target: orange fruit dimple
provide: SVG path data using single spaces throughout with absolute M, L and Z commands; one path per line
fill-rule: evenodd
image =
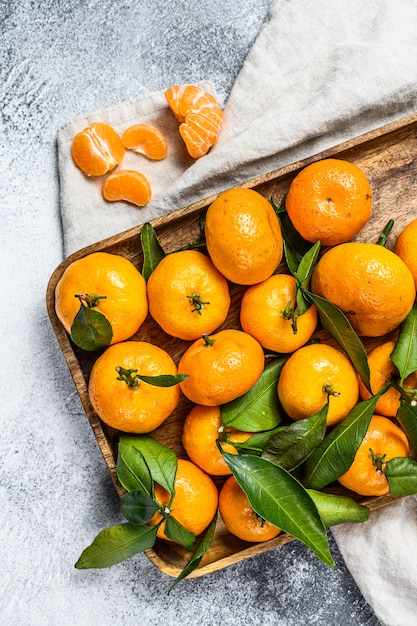
M 409 453 L 409 444 L 405 433 L 386 416 L 374 415 L 371 420 L 368 430 L 356 453 L 354 460 L 349 469 L 338 480 L 344 487 L 364 496 L 382 496 L 389 493 L 389 484 L 384 473 L 386 462 L 393 458 L 402 457 L 407 457 Z
M 393 377 L 398 377 L 399 373 L 390 356 L 395 347 L 395 341 L 387 341 L 375 347 L 368 353 L 368 361 L 370 372 L 370 378 L 371 388 L 374 394 L 378 393 Z M 400 406 L 400 392 L 392 386 L 378 400 L 375 408 L 375 412 L 387 417 L 395 417 L 397 411 Z M 404 388 L 409 389 L 413 389 L 417 388 L 417 371 L 408 376 L 404 383 Z M 371 397 L 370 393 L 366 388 L 361 379 L 359 379 L 359 390 L 361 398 L 365 400 Z
M 243 330 L 255 337 L 264 348 L 281 353 L 288 353 L 294 351 L 306 343 L 312 335 L 317 325 L 317 308 L 313 305 L 301 316 L 297 316 L 296 297 L 296 281 L 293 276 L 286 274 L 275 274 L 264 281 L 248 288 L 244 294 L 241 303 L 240 320 Z M 294 332 L 291 310 L 287 315 L 288 309 L 293 309 L 293 314 L 296 318 L 296 332 Z
M 113 169 L 122 161 L 125 151 L 122 141 L 119 135 L 110 125 L 99 122 L 95 122 L 74 136 L 72 144 L 72 155 L 75 163 L 87 176 L 100 176 L 105 174 Z
M 145 205 L 150 201 L 152 194 L 150 183 L 146 176 L 141 173 L 134 170 L 122 169 L 110 174 L 104 181 L 102 189 L 103 196 L 106 200 L 111 202 L 118 201 L 127 201 L 140 207 Z
M 245 285 L 250 285 L 261 282 L 271 276 L 281 262 L 283 251 L 282 235 L 278 218 L 269 202 L 261 194 L 254 190 L 243 188 L 232 188 L 220 194 L 211 204 L 207 210 L 205 228 L 206 246 L 213 263 L 226 278 L 235 283 Z
M 327 246 L 339 244 L 350 240 L 358 233 L 370 218 L 372 207 L 372 191 L 365 173 L 356 165 L 345 160 L 328 158 L 315 162 L 303 168 L 291 182 L 285 203 L 287 212 L 295 228 L 307 241 L 314 242 L 320 240 L 323 245 Z
M 222 127 L 223 113 L 215 97 L 196 85 L 187 85 L 183 86 L 175 85 L 165 90 L 165 97 L 175 117 L 180 123 L 179 132 L 191 157 L 197 159 L 205 155 L 217 141 Z
M 189 460 L 178 459 L 178 467 L 174 483 L 175 495 L 169 508 L 172 516 L 186 528 L 197 536 L 201 534 L 213 520 L 218 504 L 218 491 L 213 481 L 204 471 Z M 169 505 L 170 495 L 160 484 L 155 484 L 154 493 L 157 501 L 162 505 Z M 164 532 L 165 526 L 165 520 L 157 530 L 157 536 L 163 539 L 168 539 Z M 152 525 L 156 524 L 163 518 L 158 511 L 147 524 Z
M 92 406 L 101 420 L 111 427 L 121 431 L 140 434 L 150 432 L 162 424 L 177 406 L 180 396 L 179 386 L 161 387 L 142 381 L 137 381 L 137 385 L 118 379 L 122 372 L 117 372 L 116 367 L 127 371 L 132 370 L 131 376 L 133 380 L 136 374 L 145 376 L 176 375 L 177 369 L 171 357 L 166 351 L 151 343 L 140 341 L 125 341 L 111 346 L 104 351 L 94 363 L 89 380 L 88 393 Z
M 178 374 L 189 374 L 189 378 L 180 383 L 182 391 L 186 397 L 195 403 L 207 406 L 216 406 L 231 401 L 247 392 L 257 381 L 261 375 L 264 367 L 264 354 L 260 345 L 255 339 L 245 332 L 233 329 L 227 329 L 197 340 L 183 353 L 178 366 Z
M 150 159 L 155 160 L 161 160 L 166 157 L 168 148 L 166 140 L 163 134 L 159 129 L 152 125 L 147 123 L 143 123 L 130 126 L 124 132 L 122 136 L 122 140 L 124 147 L 144 155 Z
M 194 340 L 206 333 L 210 333 L 217 329 L 226 319 L 230 305 L 230 297 L 228 284 L 226 280 L 215 267 L 209 257 L 197 250 L 183 250 L 166 255 L 152 272 L 148 280 L 147 287 L 150 314 L 167 334 L 189 341 Z
M 327 299 L 340 308 L 347 317 L 356 332 L 362 336 L 376 337 L 385 335 L 398 327 L 412 309 L 416 294 L 414 282 L 411 272 L 399 256 L 382 245 L 358 242 L 348 242 L 336 246 L 325 252 L 314 269 L 311 280 L 311 288 L 312 292 Z
M 327 387 L 339 395 L 330 395 L 327 422 L 328 426 L 336 424 L 343 420 L 357 402 L 359 395 L 359 385 L 356 372 L 348 358 L 339 350 L 327 344 L 310 344 L 300 348 L 291 355 L 283 366 L 278 382 L 278 396 L 284 410 L 292 419 L 297 420 L 309 417 L 319 411 L 326 403 L 328 396 Z
M 234 476 L 230 476 L 224 484 L 219 494 L 219 511 L 222 519 L 228 531 L 243 540 L 250 542 L 262 542 L 275 538 L 282 530 L 267 521 L 262 519 L 254 510 L 250 504 L 246 495 L 237 482 Z
M 102 252 L 95 252 L 75 260 L 66 268 L 57 284 L 55 292 L 55 307 L 57 315 L 69 335 L 73 321 L 80 307 L 80 300 L 75 296 L 84 294 L 98 296 L 95 308 L 106 317 L 112 327 L 113 335 L 111 343 L 116 343 L 129 338 L 138 330 L 147 317 L 148 311 L 148 305 L 145 280 L 137 268 L 126 258 L 119 255 Z
M 415 284 L 415 288 L 417 289 L 417 219 L 414 219 L 406 226 L 398 236 L 394 247 L 394 251 L 405 263 L 412 273 Z
M 196 405 L 188 414 L 185 420 L 182 435 L 182 443 L 190 459 L 210 475 L 223 476 L 232 474 L 219 449 L 216 442 L 219 438 L 223 450 L 231 454 L 238 454 L 237 450 L 232 444 L 236 442 L 244 442 L 252 435 L 229 427 L 223 427 L 219 406 L 208 406 Z M 228 439 L 231 443 L 222 441 L 224 432 Z

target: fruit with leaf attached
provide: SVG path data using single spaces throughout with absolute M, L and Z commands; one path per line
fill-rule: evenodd
M 219 496 L 219 512 L 224 523 L 229 532 L 243 540 L 249 542 L 262 542 L 270 540 L 277 536 L 282 531 L 278 527 L 263 519 L 254 511 L 246 495 L 237 482 L 234 476 L 230 476 L 226 481 L 220 491 Z
M 162 424 L 174 410 L 178 404 L 180 396 L 180 389 L 177 383 L 177 368 L 169 354 L 161 348 L 148 342 L 140 341 L 125 341 L 109 347 L 98 357 L 93 366 L 89 380 L 88 393 L 92 406 L 101 420 L 111 427 L 124 432 L 137 433 L 148 433 Z
M 390 340 L 376 346 L 368 353 L 368 362 L 370 373 L 370 384 L 373 395 L 377 393 L 387 385 L 390 381 L 394 382 L 399 379 L 399 373 L 397 368 L 391 359 L 391 355 L 397 342 Z M 386 417 L 395 417 L 397 411 L 400 406 L 400 391 L 392 385 L 378 400 L 375 408 L 375 412 Z M 413 390 L 417 388 L 417 371 L 407 377 L 403 384 L 404 389 Z M 362 380 L 359 378 L 359 390 L 361 398 L 365 400 L 371 397 L 371 394 L 365 386 Z
M 372 418 L 366 434 L 357 451 L 353 462 L 348 470 L 337 480 L 347 489 L 364 496 L 382 496 L 389 493 L 389 484 L 385 475 L 386 463 L 393 458 L 409 456 L 409 445 L 408 440 L 403 430 L 386 417 L 374 414 Z
M 234 442 L 244 442 L 252 435 L 250 434 L 222 424 L 220 406 L 210 406 L 196 405 L 188 414 L 184 422 L 182 434 L 182 441 L 184 448 L 191 460 L 209 474 L 217 476 L 224 476 L 232 473 L 217 446 L 219 440 L 222 450 L 231 454 L 238 454 L 237 449 L 233 446 Z
M 215 516 L 218 504 L 218 491 L 212 479 L 200 468 L 191 461 L 183 459 L 178 459 L 178 465 L 174 485 L 175 494 L 173 499 L 166 489 L 156 483 L 154 489 L 154 495 L 157 502 L 165 509 L 165 514 L 171 513 L 174 518 L 188 530 L 198 536 L 206 529 Z M 148 523 L 154 526 L 163 520 L 163 512 L 157 512 Z M 157 529 L 157 536 L 164 539 L 168 539 L 164 532 L 166 523 L 165 519 Z
M 80 306 L 84 306 L 100 313 L 107 319 L 111 326 L 112 333 L 111 344 L 117 343 L 133 336 L 145 320 L 148 312 L 148 305 L 145 280 L 133 263 L 123 256 L 104 252 L 95 252 L 74 260 L 69 264 L 58 281 L 55 292 L 55 308 L 58 317 L 67 332 L 71 334 L 71 328 Z
M 240 320 L 243 330 L 255 337 L 264 348 L 280 353 L 290 353 L 304 345 L 311 337 L 317 325 L 317 311 L 314 305 L 309 306 L 305 313 L 299 316 L 296 300 L 296 280 L 293 276 L 286 274 L 275 274 L 264 281 L 248 288 L 242 297 L 240 313 Z

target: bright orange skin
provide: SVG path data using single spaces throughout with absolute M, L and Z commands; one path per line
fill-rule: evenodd
M 312 163 L 302 169 L 291 183 L 285 202 L 287 212 L 295 228 L 307 241 L 314 242 L 320 240 L 323 245 L 327 246 L 339 244 L 348 241 L 356 236 L 370 218 L 372 209 L 372 190 L 365 174 L 359 167 L 352 163 L 339 159 L 328 158 Z
M 205 530 L 212 521 L 217 510 L 218 502 L 218 491 L 213 481 L 204 471 L 189 460 L 178 459 L 178 467 L 174 484 L 175 496 L 169 508 L 173 516 L 186 528 L 197 536 Z M 170 495 L 160 484 L 155 484 L 154 493 L 157 501 L 162 505 L 169 505 Z M 162 519 L 161 513 L 157 512 L 150 521 L 148 525 L 155 525 Z M 168 539 L 164 533 L 165 522 L 157 529 L 157 536 L 163 539 Z
M 358 401 L 359 393 L 359 385 L 356 372 L 348 358 L 339 350 L 327 344 L 311 344 L 302 347 L 292 354 L 282 368 L 278 384 L 278 397 L 286 413 L 294 420 L 304 419 L 316 413 L 325 405 L 328 395 L 323 388 L 326 384 L 331 385 L 334 391 L 341 395 L 335 396 L 330 396 L 327 426 L 331 426 L 342 421 Z
M 389 382 L 392 377 L 399 378 L 399 373 L 390 356 L 395 346 L 395 341 L 387 341 L 373 348 L 368 355 L 368 361 L 370 372 L 370 381 L 373 394 L 377 393 Z M 391 386 L 378 400 L 375 408 L 375 412 L 386 417 L 395 417 L 397 411 L 400 406 L 400 392 Z M 417 371 L 408 377 L 404 382 L 404 387 L 408 389 L 413 389 L 417 388 Z M 359 379 L 359 390 L 361 398 L 365 400 L 370 398 L 371 394 L 366 388 L 361 379 Z
M 412 309 L 416 294 L 414 282 L 411 272 L 402 260 L 393 252 L 381 245 L 371 243 L 349 242 L 331 248 L 322 256 L 313 272 L 311 282 L 311 291 L 316 294 L 322 296 L 340 308 L 345 314 L 359 336 L 377 337 L 385 335 L 398 327 Z
M 76 260 L 66 268 L 57 285 L 55 293 L 55 306 L 57 315 L 65 329 L 69 334 L 75 316 L 80 308 L 80 302 L 75 294 L 93 294 L 106 297 L 99 300 L 95 309 L 104 315 L 110 323 L 113 331 L 112 344 L 128 339 L 137 331 L 147 317 L 148 311 L 148 306 L 145 280 L 135 266 L 127 259 L 119 255 L 101 252 L 95 252 Z
M 386 455 L 384 458 L 385 462 L 398 457 L 407 457 L 409 453 L 409 445 L 405 433 L 388 418 L 374 414 L 367 432 L 357 451 L 353 462 L 348 471 L 341 476 L 338 480 L 344 487 L 361 495 L 368 496 L 382 496 L 389 493 L 389 485 L 384 473 L 386 463 L 382 463 L 382 473 L 378 473 L 377 468 L 372 461 L 371 448 L 375 455 Z
M 96 122 L 75 135 L 72 144 L 72 155 L 75 163 L 83 173 L 89 176 L 101 176 L 112 170 L 122 161 L 125 151 L 123 144 L 119 135 L 110 125 L 99 122 Z
M 235 283 L 245 285 L 252 285 L 263 281 L 271 276 L 281 262 L 283 251 L 282 235 L 278 218 L 269 202 L 260 194 L 254 190 L 242 188 L 234 188 L 221 193 L 208 208 L 206 216 L 205 233 L 207 250 L 214 264 L 227 279 Z
M 223 113 L 215 97 L 198 86 L 194 85 L 187 85 L 183 86 L 175 85 L 165 90 L 165 97 L 176 119 L 180 122 L 179 133 L 185 144 L 187 151 L 192 158 L 197 159 L 205 155 L 217 141 L 222 127 L 223 119 Z
M 94 363 L 89 380 L 88 392 L 91 403 L 99 418 L 108 425 L 120 431 L 139 434 L 150 432 L 162 424 L 174 410 L 179 402 L 180 390 L 178 385 L 167 387 L 158 387 L 142 381 L 137 387 L 132 388 L 126 382 L 117 379 L 118 374 L 115 368 L 119 366 L 125 369 L 137 369 L 140 375 L 153 376 L 165 374 L 176 375 L 177 369 L 170 355 L 162 349 L 148 342 L 136 341 L 126 341 L 109 347 L 104 352 Z
M 225 461 L 217 446 L 217 440 L 222 438 L 221 429 L 225 432 L 230 441 L 245 442 L 252 434 L 239 431 L 231 427 L 223 427 L 221 419 L 220 407 L 216 406 L 212 407 L 197 405 L 189 412 L 184 423 L 182 435 L 182 441 L 184 448 L 191 460 L 209 474 L 217 476 L 224 476 L 232 474 L 232 472 Z M 235 447 L 230 443 L 222 442 L 221 446 L 224 451 L 234 455 L 238 453 Z
M 178 374 L 189 374 L 189 378 L 180 383 L 182 391 L 186 397 L 196 404 L 208 406 L 217 406 L 233 400 L 247 392 L 257 381 L 261 375 L 264 367 L 264 354 L 261 346 L 254 338 L 242 331 L 231 329 L 226 329 L 210 336 L 210 340 L 214 340 L 213 345 L 207 345 L 203 338 L 196 340 L 184 353 L 178 365 Z
M 246 495 L 237 482 L 233 475 L 224 482 L 224 484 L 219 494 L 219 511 L 222 519 L 228 531 L 243 540 L 249 542 L 263 542 L 275 538 L 282 530 L 258 516 L 251 506 Z
M 417 290 L 417 219 L 414 219 L 406 226 L 398 236 L 394 247 L 394 251 L 404 262 L 410 270 L 413 276 L 416 290 Z
M 195 250 L 185 250 L 166 255 L 161 261 L 148 278 L 147 289 L 150 314 L 166 333 L 184 340 L 194 340 L 206 333 L 210 333 L 216 330 L 226 319 L 230 305 L 230 297 L 228 284 L 226 280 L 215 267 L 209 257 Z M 197 294 L 203 303 L 203 308 L 197 310 L 196 304 L 187 297 Z
M 297 330 L 295 334 L 292 325 L 292 320 L 281 315 L 288 305 L 296 308 L 296 281 L 293 276 L 286 274 L 274 274 L 263 282 L 249 287 L 244 294 L 241 303 L 240 320 L 243 330 L 255 337 L 264 348 L 280 353 L 289 353 L 295 351 L 309 340 L 316 329 L 317 321 L 317 310 L 313 304 L 307 311 L 296 319 Z
M 108 175 L 104 181 L 102 188 L 102 192 L 104 199 L 110 202 L 119 201 L 125 201 L 140 207 L 146 205 L 150 200 L 152 195 L 152 191 L 150 183 L 146 176 L 136 170 L 124 169 L 120 169 Z
M 125 148 L 132 150 L 147 157 L 152 160 L 162 160 L 166 157 L 168 149 L 167 142 L 164 135 L 158 128 L 151 124 L 147 123 L 142 123 L 130 126 L 124 131 L 121 139 Z

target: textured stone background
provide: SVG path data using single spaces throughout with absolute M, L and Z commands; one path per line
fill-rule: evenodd
M 0 5 L 0 200 L 1 222 L 0 236 L 1 316 L 1 390 L 0 487 L 1 569 L 0 623 L 10 626 L 117 624 L 218 625 L 240 624 L 292 626 L 308 624 L 374 626 L 378 623 L 370 607 L 364 601 L 331 540 L 337 567 L 329 569 L 297 541 L 204 578 L 182 582 L 170 596 L 165 595 L 170 581 L 142 555 L 107 570 L 79 572 L 73 566 L 80 553 L 103 527 L 121 521 L 118 499 L 72 383 L 45 310 L 45 293 L 50 275 L 62 259 L 56 143 L 57 129 L 73 118 L 175 84 L 212 79 L 223 103 L 267 14 L 269 0 L 201 0 L 197 3 L 183 0 L 99 0 L 1 0 Z

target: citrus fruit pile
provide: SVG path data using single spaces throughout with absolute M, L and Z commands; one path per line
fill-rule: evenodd
M 110 124 L 102 122 L 94 122 L 74 136 L 71 148 L 74 163 L 87 177 L 101 177 L 106 175 L 102 185 L 102 194 L 105 200 L 110 202 L 123 201 L 134 204 L 140 207 L 147 205 L 153 195 L 150 182 L 144 174 L 138 171 L 121 167 L 116 169 L 122 163 L 126 149 L 135 152 L 153 161 L 161 161 L 167 156 L 168 148 L 166 137 L 156 125 L 146 122 L 133 124 L 125 128 L 121 135 Z M 217 141 L 223 125 L 223 113 L 215 97 L 196 85 L 175 86 L 167 88 L 164 95 L 168 106 L 179 124 L 179 132 L 188 154 L 195 159 L 203 157 Z
M 195 567 L 213 539 L 216 510 L 228 531 L 244 542 L 269 541 L 284 531 L 308 545 L 325 563 L 332 564 L 325 528 L 337 523 L 365 521 L 370 510 L 354 496 L 406 495 L 417 492 L 417 464 L 409 453 L 417 446 L 417 370 L 415 233 L 417 221 L 411 222 L 389 250 L 389 228 L 377 242 L 354 240 L 371 216 L 372 190 L 362 169 L 341 159 L 325 159 L 305 167 L 293 180 L 279 207 L 253 189 L 233 188 L 218 195 L 204 214 L 203 237 L 180 249 L 164 252 L 150 223 L 144 226 L 154 245 L 145 245 L 142 275 L 131 262 L 114 254 L 90 254 L 69 265 L 56 288 L 56 314 L 80 350 L 101 351 L 92 366 L 87 387 L 91 404 L 102 421 L 119 433 L 118 478 L 127 492 L 122 511 L 141 537 L 138 545 L 146 549 L 150 535 L 179 543 L 190 550 L 190 537 L 207 533 L 192 562 Z M 193 90 L 171 91 L 173 112 L 192 129 L 196 116 L 217 115 L 214 102 Z M 157 327 L 162 337 L 175 338 L 181 353 L 169 355 L 169 341 L 159 346 L 140 336 L 146 319 Z M 175 453 L 162 442 L 161 433 L 171 417 L 181 424 L 181 440 Z M 97 544 L 92 544 L 83 563 L 95 562 Z M 180 401 L 187 409 L 177 413 Z

